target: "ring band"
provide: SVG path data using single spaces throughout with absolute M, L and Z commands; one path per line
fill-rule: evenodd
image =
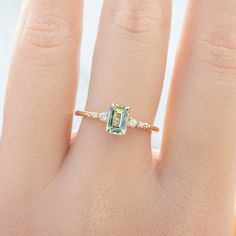
M 133 128 L 138 128 L 143 129 L 149 131 L 159 132 L 160 130 L 159 128 L 147 122 L 140 121 L 135 119 L 130 116 L 130 107 L 125 105 L 120 105 L 112 103 L 110 107 L 108 112 L 100 112 L 102 113 L 87 111 L 77 111 L 76 110 L 75 115 L 89 118 L 102 121 L 107 123 L 106 126 L 106 132 L 116 135 L 125 135 L 128 127 Z

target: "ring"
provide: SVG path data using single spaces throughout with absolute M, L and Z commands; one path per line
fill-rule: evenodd
M 130 112 L 131 108 L 128 106 L 124 105 L 120 105 L 112 103 L 108 111 L 109 112 L 105 112 L 97 113 L 99 112 L 81 111 L 77 111 L 76 110 L 75 115 L 89 118 L 102 121 L 102 122 L 106 122 L 106 132 L 107 132 L 114 135 L 125 135 L 128 127 L 133 128 L 138 128 L 143 129 L 148 131 L 152 131 L 159 132 L 160 130 L 159 128 L 147 122 L 140 121 L 135 119 L 130 116 Z

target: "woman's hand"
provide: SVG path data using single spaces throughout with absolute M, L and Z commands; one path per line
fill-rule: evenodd
M 176 236 L 180 235 L 223 236 L 231 235 L 233 227 L 233 220 L 236 161 L 236 30 L 236 0 L 190 0 L 186 22 L 178 53 L 170 92 L 162 145 L 160 153 L 152 152 L 149 132 L 133 129 L 124 137 L 118 137 L 107 134 L 104 130 L 104 124 L 84 119 L 78 134 L 70 146 L 71 126 L 77 86 L 78 58 L 81 34 L 82 2 L 78 0 L 27 0 L 22 15 L 11 67 L 5 105 L 4 123 L 0 149 L 0 235 L 41 236 L 47 235 L 54 236 L 129 236 L 133 235 L 148 236 Z M 105 0 L 98 37 L 86 110 L 103 111 L 113 102 L 131 105 L 133 117 L 152 122 L 155 116 L 161 94 L 165 70 L 171 17 L 171 0 Z

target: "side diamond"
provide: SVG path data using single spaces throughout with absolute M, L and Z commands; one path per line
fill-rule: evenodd
M 99 119 L 104 122 L 108 121 L 107 120 L 108 114 L 103 112 L 104 113 L 100 113 L 99 115 Z
M 94 119 L 98 119 L 99 118 L 99 114 L 96 112 L 91 112 L 91 117 Z
M 150 125 L 148 123 L 139 121 L 138 123 L 138 127 L 144 129 L 146 129 L 150 127 Z
M 137 120 L 136 120 L 132 118 L 131 118 L 128 123 L 129 126 L 133 128 L 135 128 L 136 127 L 138 123 Z

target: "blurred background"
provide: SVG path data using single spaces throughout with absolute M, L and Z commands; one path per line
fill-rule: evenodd
M 14 40 L 17 23 L 23 2 L 23 0 L 0 0 L 0 131 L 1 133 L 3 110 L 4 97 L 7 81 L 8 72 Z M 101 0 L 85 0 L 84 29 L 81 57 L 80 85 L 77 100 L 77 108 L 83 109 L 86 101 L 87 90 L 89 84 L 91 63 L 96 37 L 99 18 L 103 1 Z M 175 54 L 178 43 L 183 21 L 187 0 L 173 0 L 173 8 L 172 27 L 166 75 L 163 94 L 155 123 L 162 128 L 170 82 L 175 56 Z M 152 139 L 153 145 L 156 149 L 160 146 L 161 134 L 155 134 Z M 81 119 L 74 119 L 73 129 L 77 129 Z

